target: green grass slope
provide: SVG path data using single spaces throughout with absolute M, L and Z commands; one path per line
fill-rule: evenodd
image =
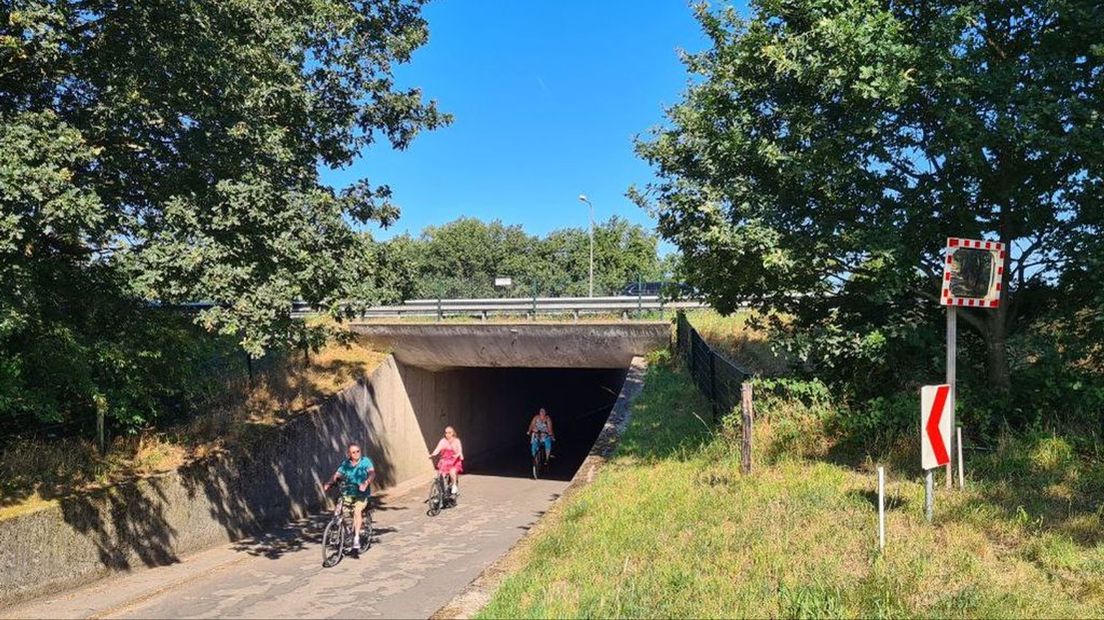
M 481 612 L 482 617 L 1012 617 L 1104 617 L 1104 539 L 1100 510 L 1067 515 L 1060 520 L 1007 505 L 1008 486 L 972 480 L 967 491 L 939 492 L 936 523 L 928 525 L 922 518 L 923 491 L 916 471 L 891 473 L 889 482 L 888 545 L 883 557 L 877 546 L 876 480 L 868 468 L 771 448 L 781 430 L 778 418 L 796 409 L 765 399 L 756 432 L 757 470 L 749 477 L 739 475 L 738 431 L 730 421 L 714 432 L 703 422 L 711 410 L 676 364 L 654 363 L 616 456 L 589 486 L 557 505 L 522 547 L 520 563 Z M 1054 460 L 1046 449 L 1038 459 L 1047 468 Z

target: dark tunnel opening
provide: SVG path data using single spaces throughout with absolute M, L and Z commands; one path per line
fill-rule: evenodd
M 428 451 L 437 445 L 446 425 L 453 425 L 464 444 L 466 474 L 519 477 L 531 475 L 529 439 L 526 433 L 530 420 L 540 407 L 544 407 L 553 419 L 556 440 L 551 461 L 545 478 L 566 481 L 572 477 L 591 449 L 617 399 L 627 374 L 625 368 L 457 368 L 432 371 L 400 364 L 400 371 Z

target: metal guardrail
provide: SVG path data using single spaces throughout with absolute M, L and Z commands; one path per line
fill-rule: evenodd
M 608 297 L 569 297 L 501 298 L 479 299 L 426 299 L 408 300 L 402 304 L 370 307 L 361 313 L 361 318 L 432 317 L 440 318 L 461 316 L 485 319 L 490 316 L 501 315 L 522 315 L 526 316 L 551 315 L 569 315 L 575 318 L 588 314 L 618 314 L 627 319 L 630 315 L 658 311 L 701 308 L 707 306 L 701 301 L 669 301 L 657 296 L 613 296 Z M 296 307 L 296 313 L 305 313 L 302 308 Z

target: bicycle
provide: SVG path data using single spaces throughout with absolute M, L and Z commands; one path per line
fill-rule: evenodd
M 537 445 L 537 452 L 533 455 L 532 474 L 534 479 L 539 479 L 541 474 L 547 470 L 548 462 L 548 457 L 545 446 L 545 438 L 549 436 L 548 434 L 540 431 L 535 431 L 531 436 L 531 443 L 535 434 Z
M 438 473 L 431 484 L 428 498 L 424 502 L 428 504 L 427 512 L 427 516 L 436 516 L 443 509 L 457 506 L 458 497 L 448 488 L 447 476 Z
M 353 525 L 353 503 L 348 496 L 341 494 L 338 499 L 334 512 L 324 531 L 322 539 L 323 559 L 323 567 L 328 568 L 337 565 L 352 547 Z M 365 508 L 362 514 L 361 541 L 361 551 L 368 551 L 373 541 L 373 522 L 370 508 Z

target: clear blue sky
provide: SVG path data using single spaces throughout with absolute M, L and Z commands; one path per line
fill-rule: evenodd
M 678 101 L 688 79 L 676 50 L 701 51 L 706 44 L 688 3 L 681 0 L 435 0 L 424 9 L 431 38 L 397 74 L 400 86 L 417 86 L 455 117 L 453 126 L 419 135 L 407 151 L 393 151 L 386 143 L 377 145 L 347 169 L 323 172 L 324 180 L 339 187 L 358 178 L 390 185 L 403 215 L 388 231 L 372 231 L 378 239 L 406 232 L 417 235 L 425 225 L 449 222 L 463 215 L 521 225 L 530 233 L 541 234 L 557 228 L 587 225 L 587 208 L 576 197 L 585 192 L 594 204 L 598 221 L 616 214 L 655 228 L 647 214 L 623 197 L 628 185 L 649 181 L 651 169 L 633 154 L 632 137 L 663 121 L 662 109 Z

